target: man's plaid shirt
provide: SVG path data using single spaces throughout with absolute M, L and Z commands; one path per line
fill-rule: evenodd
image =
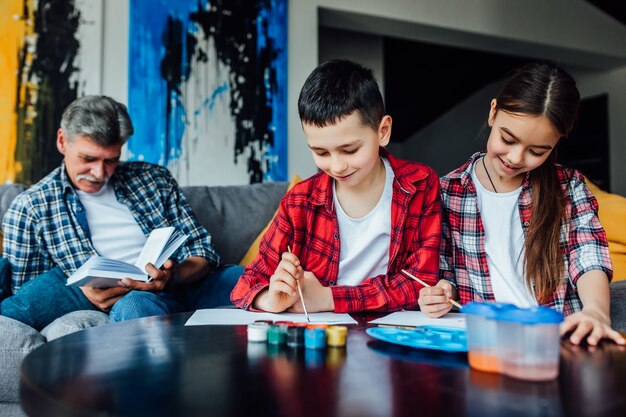
M 440 268 L 440 278 L 448 280 L 457 286 L 461 304 L 473 301 L 494 300 L 484 245 L 485 233 L 478 208 L 476 189 L 471 177 L 472 165 L 485 154 L 476 153 L 463 166 L 441 178 L 443 214 L 442 231 L 442 244 Z M 566 277 L 550 298 L 545 304 L 567 315 L 580 310 L 582 306 L 576 288 L 578 277 L 591 270 L 600 270 L 606 272 L 610 279 L 612 275 L 612 268 L 606 236 L 597 216 L 598 204 L 585 183 L 582 174 L 577 171 L 557 165 L 557 173 L 566 198 L 565 216 L 561 224 L 560 244 L 564 254 Z M 523 232 L 527 233 L 532 214 L 530 185 L 526 175 L 518 203 Z
M 433 169 L 422 164 L 395 159 L 385 150 L 381 148 L 381 155 L 388 159 L 395 175 L 391 211 L 391 229 L 388 270 L 386 274 L 368 278 L 360 284 L 353 286 L 337 285 L 340 251 L 339 227 L 334 207 L 332 189 L 332 178 L 324 173 L 319 173 L 295 186 L 282 200 L 276 217 L 261 240 L 259 253 L 252 263 L 246 267 L 243 275 L 231 293 L 231 299 L 238 308 L 249 309 L 258 293 L 269 286 L 269 280 L 289 244 L 306 271 L 311 271 L 323 285 L 331 288 L 336 312 L 385 311 L 416 308 L 421 285 L 400 273 L 404 268 L 432 285 L 436 283 L 438 275 L 441 228 L 441 213 L 438 178 Z
M 91 242 L 85 210 L 69 180 L 63 164 L 16 198 L 3 218 L 2 226 L 4 234 L 3 255 L 10 263 L 12 268 L 12 288 L 13 294 L 27 281 L 57 266 L 67 275 L 73 273 L 96 252 Z M 155 165 L 139 162 L 120 163 L 110 181 L 114 188 L 117 200 L 128 208 L 146 236 L 155 228 L 173 226 L 190 236 L 177 252 L 177 259 L 180 263 L 189 256 L 203 257 L 216 266 L 220 259 L 211 245 L 211 240 L 205 228 L 198 223 L 176 182 L 167 169 Z

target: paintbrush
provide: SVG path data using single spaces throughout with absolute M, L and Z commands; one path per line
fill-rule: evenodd
M 402 268 L 401 272 L 410 278 L 416 281 L 425 287 L 431 287 L 431 286 L 422 280 L 413 275 L 407 271 L 403 269 Z M 450 298 L 449 301 L 451 304 L 460 309 L 462 308 L 462 307 L 459 303 L 454 300 Z
M 307 322 L 311 323 L 305 304 L 299 280 L 296 280 L 298 292 Z M 288 252 L 292 254 L 291 248 L 288 244 Z

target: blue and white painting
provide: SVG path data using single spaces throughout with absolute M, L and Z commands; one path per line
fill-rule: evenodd
M 287 136 L 286 115 L 287 65 L 287 0 L 130 0 L 129 111 L 135 127 L 135 133 L 128 143 L 128 159 L 148 161 L 168 167 L 181 185 L 225 185 L 287 180 Z

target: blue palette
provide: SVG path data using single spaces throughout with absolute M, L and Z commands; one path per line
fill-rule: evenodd
M 449 352 L 467 352 L 466 330 L 462 329 L 458 329 L 435 326 L 421 326 L 412 330 L 378 327 L 366 329 L 366 333 L 372 337 L 386 342 L 415 348 L 439 350 Z

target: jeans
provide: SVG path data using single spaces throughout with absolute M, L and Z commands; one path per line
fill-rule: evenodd
M 220 267 L 202 281 L 182 286 L 176 291 L 155 294 L 143 291 L 131 291 L 114 304 L 109 313 L 111 320 L 115 322 L 149 316 L 171 314 L 205 308 L 211 308 L 230 305 L 230 293 L 243 271 L 244 266 L 230 265 Z M 22 322 L 38 330 L 42 329 L 57 318 L 75 310 L 98 310 L 85 296 L 79 288 L 65 285 L 66 277 L 58 267 L 53 269 L 27 282 L 14 295 L 0 301 L 0 314 Z
M 49 271 L 24 283 L 16 293 L 0 302 L 0 314 L 26 324 L 39 331 L 57 318 L 74 311 L 81 310 L 98 310 L 85 296 L 79 287 L 66 286 L 66 277 L 59 267 L 55 267 Z
M 141 291 L 132 291 L 114 304 L 109 314 L 112 321 L 118 322 L 142 317 L 163 315 L 208 308 L 214 308 L 222 306 L 232 306 L 230 299 L 230 293 L 243 272 L 244 267 L 236 265 L 225 265 L 219 267 L 202 281 L 182 286 L 176 292 L 164 292 L 157 294 Z

